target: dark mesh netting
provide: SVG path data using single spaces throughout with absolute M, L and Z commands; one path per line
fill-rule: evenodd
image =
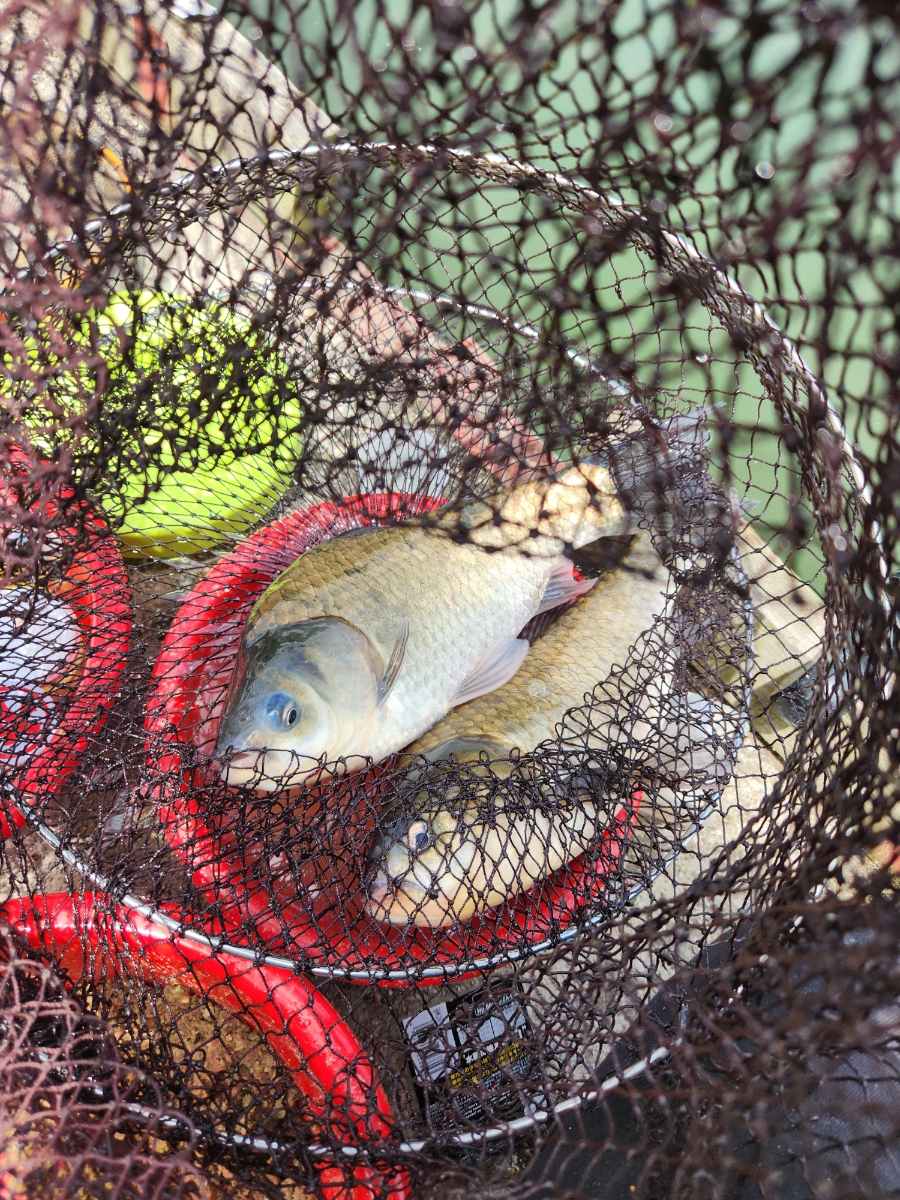
M 900 33 L 892 5 L 455 0 L 230 0 L 10 2 L 0 7 L 0 779 L 2 786 L 0 1196 L 156 1196 L 363 1200 L 466 1196 L 846 1200 L 900 1194 L 897 830 L 896 583 Z
M 97 1017 L 87 1016 L 53 971 L 27 954 L 16 940 L 6 935 L 0 947 L 0 1078 L 2 1089 L 2 1187 L 9 1198 L 44 1196 L 163 1198 L 167 1200 L 199 1200 L 208 1194 L 202 1175 L 189 1163 L 194 1134 L 182 1114 L 165 1106 L 154 1083 L 122 1060 L 111 1032 Z

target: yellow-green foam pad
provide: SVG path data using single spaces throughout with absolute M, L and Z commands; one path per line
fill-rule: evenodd
M 217 547 L 246 531 L 268 511 L 287 487 L 300 449 L 298 402 L 287 393 L 286 368 L 266 335 L 221 304 L 146 291 L 114 294 L 101 312 L 94 314 L 98 350 L 109 366 L 97 423 L 87 422 L 87 434 L 103 425 L 106 444 L 112 443 L 112 468 L 96 490 L 129 556 L 163 558 L 190 555 Z M 77 408 L 78 383 L 63 371 L 52 386 L 57 399 Z

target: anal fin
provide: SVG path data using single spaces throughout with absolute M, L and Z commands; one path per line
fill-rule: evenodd
M 526 656 L 529 649 L 529 642 L 518 637 L 512 637 L 501 640 L 467 677 L 461 684 L 451 703 L 451 708 L 460 705 L 499 688 L 513 678 Z

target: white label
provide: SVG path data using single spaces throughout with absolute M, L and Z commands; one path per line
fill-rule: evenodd
M 444 1001 L 404 1020 L 404 1031 L 412 1049 L 411 1058 L 416 1076 L 423 1082 L 435 1082 L 448 1074 L 456 1049 L 456 1042 L 448 1021 L 448 1007 Z

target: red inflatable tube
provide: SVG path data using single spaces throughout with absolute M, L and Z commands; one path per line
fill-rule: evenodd
M 351 1145 L 386 1139 L 391 1135 L 392 1115 L 389 1102 L 360 1044 L 329 1002 L 300 975 L 269 965 L 258 966 L 231 953 L 214 951 L 206 944 L 184 936 L 121 905 L 113 905 L 101 895 L 60 893 L 8 901 L 0 910 L 4 918 L 36 950 L 59 966 L 72 979 L 102 979 L 115 970 L 124 956 L 143 979 L 158 984 L 173 980 L 232 1012 L 262 1035 L 271 1050 L 287 1068 L 315 1116 L 314 1136 Z M 332 1162 L 324 1160 L 318 1170 L 320 1189 L 326 1200 L 406 1200 L 410 1192 L 404 1173 L 386 1167 L 383 1173 L 366 1163 L 353 1167 Z

